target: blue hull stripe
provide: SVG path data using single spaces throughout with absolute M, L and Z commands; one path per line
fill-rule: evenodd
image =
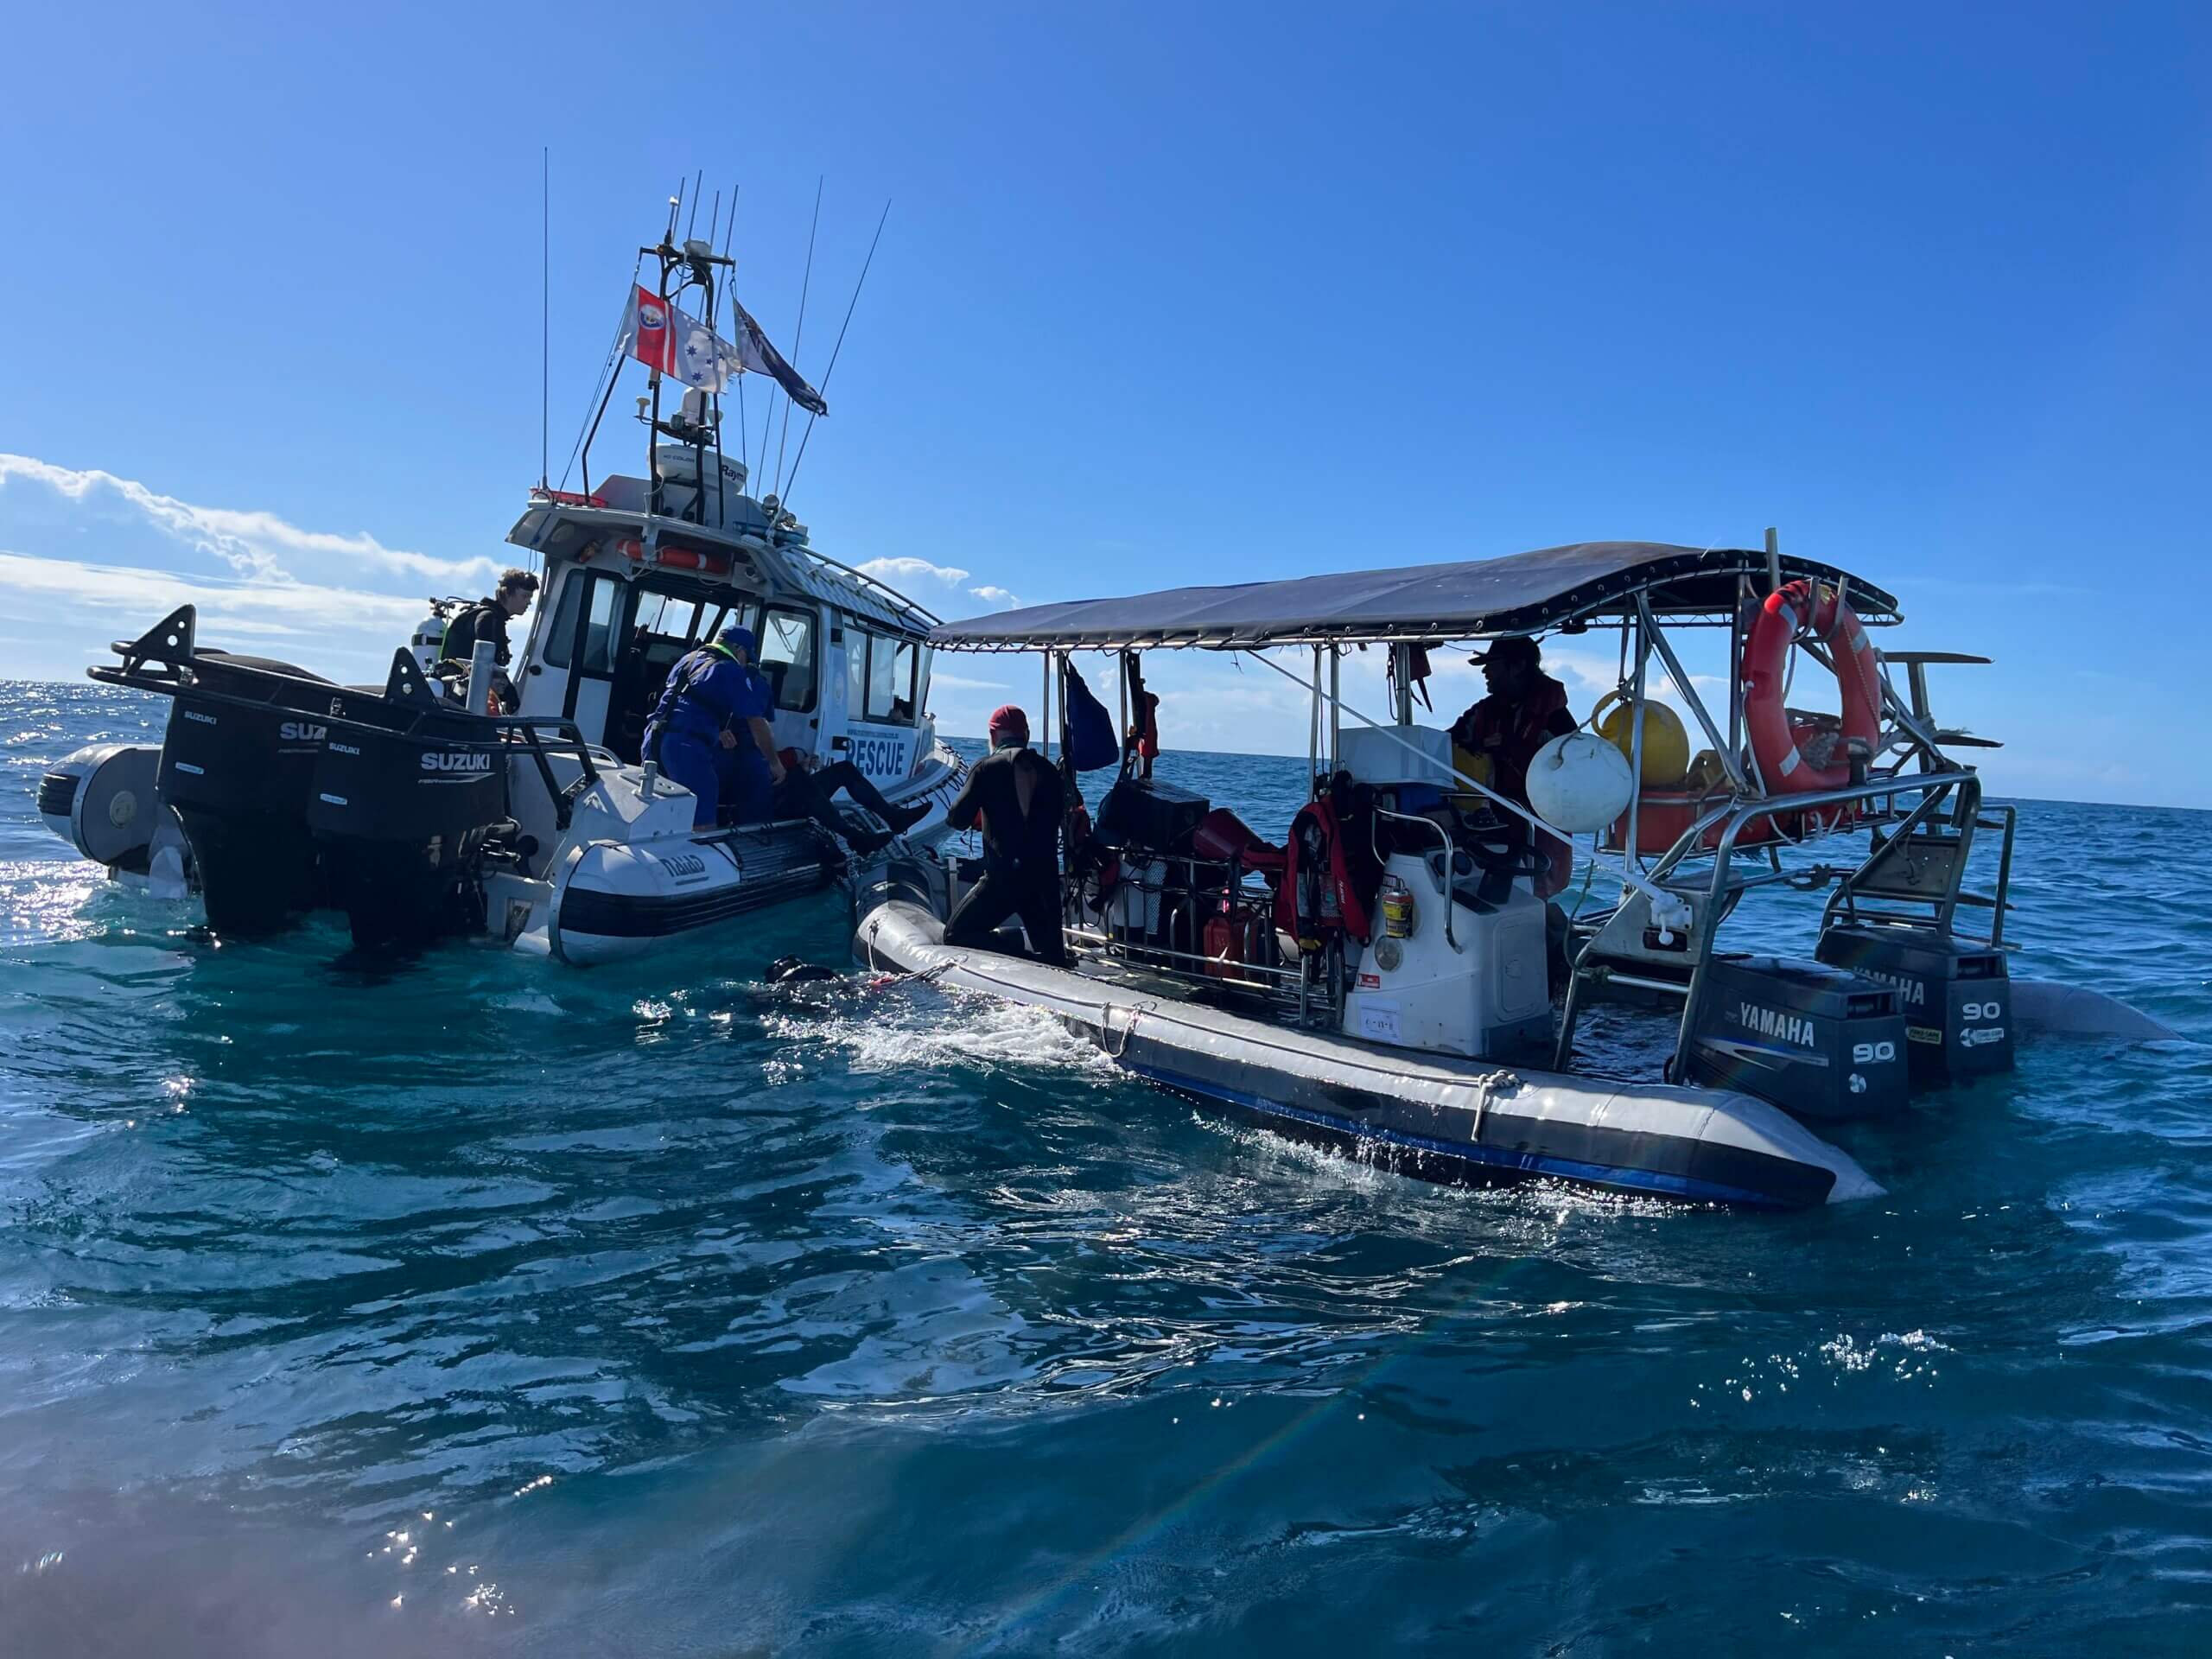
M 1180 1074 L 1124 1060 L 1119 1063 L 1126 1071 L 1165 1087 L 1217 1100 L 1264 1118 L 1287 1119 L 1350 1137 L 1435 1155 L 1465 1164 L 1523 1176 L 1545 1176 L 1690 1202 L 1713 1202 L 1770 1209 L 1794 1208 L 1770 1196 L 1748 1189 L 1655 1171 L 1600 1165 L 1534 1153 L 1509 1151 L 1366 1126 L 1350 1120 L 1198 1081 Z

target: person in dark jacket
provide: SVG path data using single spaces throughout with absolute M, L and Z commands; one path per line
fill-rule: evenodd
M 493 687 L 508 713 L 518 707 L 519 696 L 505 671 L 512 658 L 507 634 L 508 623 L 528 609 L 539 587 L 537 576 L 517 567 L 504 571 L 495 592 L 459 612 L 448 623 L 439 651 L 442 660 L 457 661 L 465 671 L 479 642 L 488 639 L 495 645 Z
M 766 682 L 751 664 L 757 643 L 751 629 L 732 623 L 714 641 L 677 661 L 644 731 L 643 755 L 696 798 L 695 828 L 764 821 L 770 817 L 774 785 L 784 780 L 785 770 L 774 746 L 767 717 L 772 702 Z
M 858 853 L 875 852 L 927 816 L 931 806 L 922 800 L 900 807 L 892 805 L 871 781 L 850 760 L 823 766 L 814 757 L 787 747 L 779 753 L 785 773 L 775 793 L 775 816 L 779 818 L 809 818 L 846 840 Z M 833 802 L 840 790 L 890 826 L 887 831 L 873 830 L 845 817 Z
M 1483 669 L 1488 694 L 1465 711 L 1451 730 L 1455 746 L 1489 761 L 1488 785 L 1509 799 L 1528 807 L 1527 772 L 1538 751 L 1554 738 L 1578 729 L 1563 683 L 1542 672 L 1540 643 L 1528 636 L 1507 636 L 1495 640 L 1488 650 L 1470 658 Z M 1548 898 L 1565 888 L 1572 871 L 1571 844 L 1555 836 L 1534 831 L 1535 847 L 1550 857 L 1550 870 L 1531 880 L 1537 896 Z M 1527 826 L 1515 818 L 1509 821 L 1526 831 Z
M 1020 709 L 1008 704 L 993 714 L 988 728 L 993 753 L 972 767 L 962 792 L 947 810 L 948 823 L 956 830 L 982 829 L 985 871 L 953 911 L 943 934 L 946 944 L 995 947 L 995 929 L 1011 915 L 1019 915 L 1033 955 L 1051 965 L 1065 966 L 1068 961 L 1063 936 L 1058 843 L 1065 803 L 1065 788 L 1056 768 L 1028 747 L 1027 718 Z

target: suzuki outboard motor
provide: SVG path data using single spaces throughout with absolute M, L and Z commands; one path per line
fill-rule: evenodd
M 494 723 L 446 701 L 404 648 L 397 653 L 383 699 L 350 703 L 351 719 L 334 726 L 318 754 L 305 817 L 321 860 L 330 903 L 346 912 L 357 946 L 410 947 L 482 925 L 481 867 L 486 840 L 509 822 L 508 746 Z
M 191 685 L 178 689 L 162 751 L 158 793 L 182 822 L 200 875 L 210 927 L 219 934 L 269 933 L 321 901 L 320 878 L 305 812 L 336 686 L 289 664 L 211 651 L 194 654 Z
M 134 642 L 115 645 L 123 664 L 90 670 L 94 680 L 169 696 L 174 703 L 158 762 L 154 793 L 182 826 L 204 894 L 209 924 L 219 932 L 248 934 L 271 931 L 320 897 L 315 851 L 305 826 L 304 810 L 324 728 L 340 689 L 287 663 L 195 649 L 195 611 L 185 605 Z M 73 808 L 73 822 L 82 830 L 85 810 Z
M 145 874 L 162 809 L 156 797 L 161 751 L 156 746 L 109 743 L 90 746 L 73 753 L 42 778 L 37 795 L 38 810 L 47 826 L 85 856 L 118 874 Z

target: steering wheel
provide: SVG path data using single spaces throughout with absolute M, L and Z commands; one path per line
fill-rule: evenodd
M 1522 843 L 1515 830 L 1502 827 L 1493 830 L 1472 830 L 1463 831 L 1470 845 L 1454 845 L 1453 863 L 1456 874 L 1470 874 L 1476 866 L 1488 873 L 1511 878 L 1540 878 L 1548 874 L 1554 866 L 1551 856 L 1531 844 Z M 1464 860 L 1469 868 L 1463 870 L 1459 868 Z

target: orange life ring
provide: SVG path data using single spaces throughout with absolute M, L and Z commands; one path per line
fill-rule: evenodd
M 1852 779 L 1847 759 L 1817 767 L 1805 759 L 1800 747 L 1814 729 L 1792 726 L 1783 702 L 1787 657 L 1802 628 L 1827 643 L 1840 692 L 1842 741 L 1864 740 L 1871 752 L 1878 746 L 1883 702 L 1879 658 L 1858 616 L 1836 588 L 1800 579 L 1784 585 L 1768 597 L 1751 626 L 1741 667 L 1745 692 L 1744 717 L 1751 748 L 1770 795 L 1811 792 L 1847 787 Z
M 698 570 L 709 575 L 727 575 L 732 568 L 729 555 L 664 543 L 655 550 L 654 563 L 665 569 Z M 645 563 L 647 550 L 642 542 L 634 538 L 617 541 L 615 550 L 632 563 Z

